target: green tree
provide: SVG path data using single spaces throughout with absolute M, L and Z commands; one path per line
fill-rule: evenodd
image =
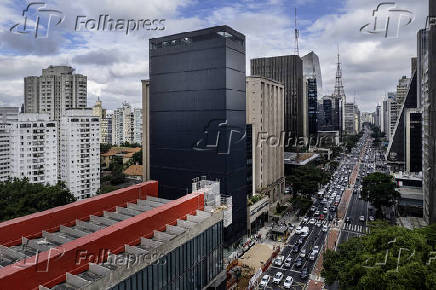
M 370 202 L 377 210 L 377 214 L 380 215 L 382 206 L 388 207 L 394 205 L 396 200 L 398 200 L 400 196 L 398 192 L 395 189 L 396 187 L 393 181 L 392 176 L 379 172 L 375 172 L 368 175 L 363 179 L 362 184 L 362 193 L 361 191 L 362 198 Z
M 429 257 L 435 248 L 429 244 L 426 235 L 420 230 L 411 230 L 396 226 L 390 226 L 385 223 L 374 223 L 371 229 L 371 233 L 364 236 L 352 238 L 338 246 L 336 252 L 329 250 L 324 254 L 322 276 L 326 279 L 327 285 L 339 280 L 340 289 L 435 289 L 436 261 L 429 262 Z M 434 232 L 435 227 L 425 229 Z
M 100 143 L 100 154 L 103 154 L 109 151 L 112 147 L 112 145 L 107 143 Z
M 300 166 L 292 169 L 290 175 L 286 177 L 287 184 L 290 184 L 294 192 L 301 193 L 305 195 L 311 195 L 317 193 L 319 184 L 324 184 L 329 181 L 330 175 L 321 169 L 309 164 L 310 165 Z
M 132 158 L 129 161 L 129 162 L 128 166 L 136 164 L 142 165 L 143 163 L 143 153 L 142 148 L 141 150 L 133 154 Z
M 124 142 L 120 144 L 120 147 L 127 147 L 131 148 L 142 147 L 142 145 L 138 143 L 134 143 Z
M 23 179 L 12 179 L 0 183 L 0 221 L 8 220 L 13 218 L 30 214 L 46 210 L 54 207 L 68 204 L 76 200 L 69 190 L 66 188 L 65 183 L 61 182 L 53 186 L 40 184 L 31 184 L 27 178 Z

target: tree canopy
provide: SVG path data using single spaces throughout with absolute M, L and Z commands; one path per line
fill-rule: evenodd
M 45 210 L 58 206 L 62 206 L 75 201 L 74 195 L 68 190 L 63 182 L 60 182 L 54 186 L 39 184 L 32 184 L 26 179 L 15 179 L 0 183 L 0 221 L 3 221 Z
M 371 229 L 371 233 L 364 236 L 352 238 L 339 245 L 336 252 L 329 250 L 324 254 L 322 275 L 328 284 L 338 280 L 340 289 L 402 289 L 406 290 L 413 289 L 435 289 L 436 281 L 436 259 L 436 255 L 432 254 L 436 245 L 429 240 L 429 236 L 436 234 L 436 226 L 428 227 L 424 230 L 411 230 L 396 226 L 390 226 L 384 223 L 376 223 Z
M 319 184 L 324 184 L 329 181 L 330 175 L 321 169 L 316 167 L 312 165 L 306 165 L 293 168 L 290 175 L 286 177 L 286 183 L 291 185 L 292 188 L 295 193 L 301 193 L 307 195 L 312 195 L 318 191 Z
M 395 204 L 395 200 L 399 199 L 400 195 L 395 189 L 396 187 L 393 181 L 392 176 L 379 172 L 375 172 L 368 175 L 363 179 L 362 184 L 362 193 L 361 191 L 362 198 L 368 201 L 376 208 L 379 214 L 382 206 L 391 206 Z

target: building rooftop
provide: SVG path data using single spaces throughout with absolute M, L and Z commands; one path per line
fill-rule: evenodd
M 130 165 L 125 171 L 124 169 L 124 174 L 130 176 L 143 176 L 143 165 Z
M 167 253 L 179 245 L 181 241 L 187 240 L 197 233 L 222 220 L 223 215 L 220 210 L 204 208 L 204 193 L 197 191 L 175 200 L 167 200 L 158 197 L 157 181 L 149 181 L 110 193 L 79 201 L 63 206 L 0 223 L 0 289 L 10 289 L 11 284 L 18 289 L 107 289 L 122 281 L 125 274 L 131 275 L 153 263 L 163 254 Z
M 288 152 L 284 152 L 284 164 L 291 165 L 303 166 L 316 159 L 321 155 L 314 153 L 300 153 Z
M 127 147 L 112 147 L 110 150 L 105 153 L 101 154 L 101 156 L 106 157 L 113 156 L 117 155 L 125 158 L 129 158 L 133 157 L 134 154 L 141 151 L 141 147 L 133 147 L 135 148 Z

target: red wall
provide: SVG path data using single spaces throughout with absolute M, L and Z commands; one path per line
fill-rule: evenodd
M 20 245 L 22 237 L 33 238 L 41 236 L 43 230 L 50 232 L 59 230 L 60 225 L 70 226 L 75 224 L 75 219 L 84 220 L 88 220 L 90 215 L 102 215 L 103 211 L 114 211 L 116 206 L 123 206 L 130 202 L 136 202 L 137 199 L 145 199 L 146 195 L 158 197 L 158 181 L 149 181 L 143 183 L 114 191 L 110 193 L 96 196 L 88 199 L 82 200 L 63 206 L 58 207 L 42 212 L 40 212 L 26 216 L 13 219 L 0 224 L 0 244 L 5 246 Z
M 197 209 L 204 210 L 204 197 L 203 193 L 193 193 L 154 209 L 143 213 L 96 232 L 70 242 L 56 248 L 58 253 L 43 252 L 39 256 L 36 265 L 25 265 L 25 267 L 20 267 L 16 264 L 0 269 L 0 289 L 10 289 L 11 285 L 14 285 L 14 289 L 37 289 L 39 285 L 51 287 L 66 280 L 66 272 L 77 274 L 88 269 L 89 262 L 103 262 L 102 260 L 94 261 L 80 260 L 79 257 L 84 253 L 89 256 L 97 257 L 101 254 L 102 250 L 117 253 L 124 251 L 124 244 L 135 245 L 139 243 L 141 237 L 151 237 L 153 234 L 153 230 L 164 230 L 166 224 L 175 224 L 178 218 L 186 218 L 186 214 L 194 214 Z

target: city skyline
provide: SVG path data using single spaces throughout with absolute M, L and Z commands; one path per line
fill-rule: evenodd
M 8 32 L 11 24 L 22 22 L 21 8 L 24 4 L 19 1 L 6 1 L 0 5 L 0 9 L 12 18 L 0 21 L 2 45 L 0 49 L 0 69 L 8 67 L 7 74 L 0 75 L 0 106 L 20 106 L 23 93 L 22 77 L 30 75 L 39 75 L 40 68 L 50 65 L 69 65 L 76 68 L 76 73 L 88 75 L 88 106 L 92 106 L 99 96 L 109 111 L 116 108 L 121 101 L 127 101 L 135 107 L 141 107 L 141 87 L 137 80 L 148 78 L 148 46 L 146 39 L 221 24 L 229 25 L 247 36 L 247 63 L 251 58 L 292 54 L 294 50 L 293 29 L 294 18 L 290 11 L 297 7 L 297 21 L 300 32 L 300 57 L 312 51 L 319 54 L 323 79 L 323 95 L 333 93 L 335 77 L 337 48 L 339 44 L 346 95 L 355 98 L 362 111 L 372 111 L 385 93 L 394 90 L 396 82 L 402 75 L 410 75 L 409 62 L 404 60 L 416 55 L 416 45 L 409 45 L 415 43 L 417 29 L 425 25 L 425 12 L 428 1 L 398 1 L 397 6 L 414 12 L 415 19 L 410 25 L 402 27 L 398 38 L 391 39 L 359 32 L 360 26 L 372 21 L 372 11 L 380 4 L 376 1 L 328 1 L 328 5 L 323 5 L 323 1 L 292 1 L 270 0 L 260 2 L 248 1 L 238 2 L 222 1 L 218 4 L 212 1 L 193 2 L 189 1 L 170 1 L 163 5 L 153 1 L 145 3 L 129 1 L 121 8 L 109 2 L 104 5 L 106 11 L 115 18 L 140 16 L 161 17 L 166 19 L 165 30 L 158 32 L 135 32 L 127 36 L 123 33 L 95 31 L 91 32 L 78 32 L 70 31 L 77 15 L 101 15 L 100 5 L 73 5 L 56 1 L 47 1 L 47 6 L 64 12 L 65 20 L 51 30 L 48 39 L 35 39 L 29 35 L 19 35 Z M 270 29 L 264 29 L 266 23 Z M 399 75 L 388 73 L 394 71 Z M 247 75 L 250 71 L 247 64 Z

